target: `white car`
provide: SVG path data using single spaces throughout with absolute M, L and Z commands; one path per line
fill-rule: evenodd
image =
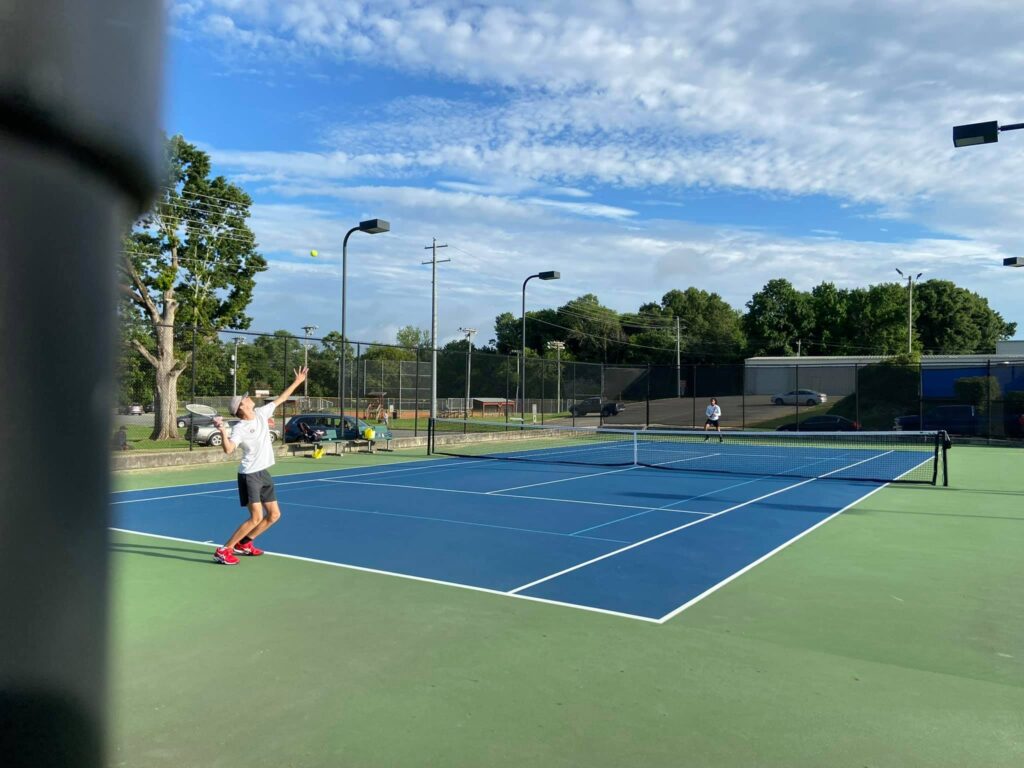
M 223 441 L 220 431 L 211 423 L 201 425 L 197 423 L 194 432 L 193 441 L 199 445 L 221 446 Z M 271 427 L 270 432 L 271 442 L 276 444 L 281 438 L 281 432 L 275 427 Z M 227 423 L 229 430 L 241 420 L 238 419 L 228 419 Z M 186 440 L 193 432 L 193 428 L 189 427 L 186 432 Z
M 797 404 L 811 406 L 827 403 L 827 394 L 805 389 L 799 389 L 771 396 L 771 402 L 777 405 L 795 405 Z

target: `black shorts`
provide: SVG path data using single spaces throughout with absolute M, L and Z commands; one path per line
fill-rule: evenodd
M 264 470 L 248 474 L 238 474 L 238 484 L 240 503 L 242 507 L 247 507 L 251 503 L 276 501 L 276 496 L 274 483 L 269 471 Z
M 710 426 L 716 428 L 720 427 L 719 426 L 719 420 L 707 419 L 705 423 L 705 426 Z

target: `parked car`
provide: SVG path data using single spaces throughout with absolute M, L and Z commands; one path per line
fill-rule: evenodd
M 301 414 L 288 420 L 284 430 L 284 439 L 285 443 L 298 442 L 310 442 L 310 433 L 316 434 L 321 440 L 344 440 L 361 439 L 367 429 L 375 430 L 375 440 L 390 440 L 394 436 L 385 424 L 370 424 L 347 413 L 344 418 L 344 428 L 342 428 L 341 417 L 337 414 L 315 413 L 313 414 Z
M 924 431 L 942 430 L 951 434 L 970 435 L 977 434 L 982 421 L 981 416 L 976 406 L 958 404 L 952 405 L 937 406 L 925 412 L 923 420 L 916 414 L 897 417 L 894 421 L 894 429 L 908 431 L 926 430 Z
M 771 402 L 777 405 L 794 405 L 798 404 L 810 406 L 827 403 L 827 394 L 805 389 L 800 389 L 774 395 L 771 398 Z
M 836 415 L 815 415 L 798 422 L 788 423 L 777 427 L 777 431 L 855 431 L 862 429 L 858 422 Z
M 578 417 L 587 415 L 591 413 L 598 413 L 603 417 L 613 416 L 618 414 L 625 410 L 625 404 L 620 402 L 606 401 L 599 397 L 592 397 L 581 400 L 568 408 L 570 415 Z
M 189 413 L 177 416 L 177 427 L 181 429 L 191 429 L 193 425 L 197 427 L 204 426 L 212 424 L 213 417 L 196 415 Z
M 145 403 L 144 410 L 145 413 L 155 413 L 155 403 L 153 402 Z
M 125 409 L 125 415 L 136 415 L 140 416 L 144 414 L 143 406 L 140 404 L 130 404 Z
M 186 433 L 186 438 L 190 437 L 196 443 L 202 445 L 221 446 L 223 442 L 221 432 L 211 423 L 201 425 L 197 424 L 194 428 L 190 428 Z M 275 427 L 271 427 L 270 432 L 271 442 L 275 443 L 282 438 L 280 430 Z M 229 430 L 241 420 L 236 418 L 226 420 Z

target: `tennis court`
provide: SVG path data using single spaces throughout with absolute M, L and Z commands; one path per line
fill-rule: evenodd
M 347 458 L 344 469 L 310 472 L 328 461 L 284 460 L 275 468 L 285 518 L 265 537 L 270 550 L 354 567 L 270 555 L 229 569 L 212 563 L 209 540 L 220 541 L 239 519 L 231 464 L 124 476 L 112 510 L 116 524 L 186 541 L 120 532 L 112 534 L 114 663 L 112 765 L 327 766 L 623 766 L 1017 766 L 1024 757 L 1024 652 L 1020 450 L 954 447 L 950 455 L 951 487 L 823 479 L 743 477 L 724 474 L 393 455 Z M 827 519 L 824 524 L 662 624 L 653 624 L 705 589 L 680 575 L 685 551 L 709 568 L 724 559 L 733 573 Z M 524 584 L 698 520 L 705 520 L 530 588 L 519 600 L 506 594 Z M 621 601 L 629 618 L 547 602 L 614 610 L 581 587 L 584 577 Z M 698 547 L 687 550 L 686 537 L 730 522 Z M 381 566 L 416 578 L 396 578 L 365 570 Z M 643 595 L 636 575 L 647 573 L 650 596 Z M 572 537 L 587 523 L 604 527 Z M 709 514 L 752 502 L 712 519 Z
M 900 478 L 934 478 L 938 453 L 935 433 L 859 435 L 854 438 L 804 434 L 782 440 L 753 432 L 721 439 L 681 433 L 627 433 L 615 430 L 549 429 L 486 433 L 487 440 L 463 440 L 447 446 L 437 439 L 433 448 L 470 458 L 442 458 L 393 466 L 327 471 L 279 481 L 277 494 L 289 520 L 260 539 L 275 554 L 415 578 L 661 623 L 883 486 L 879 483 Z M 201 543 L 218 542 L 240 517 L 234 482 L 124 493 L 114 496 L 115 529 Z M 446 434 L 466 438 L 465 423 L 452 421 Z

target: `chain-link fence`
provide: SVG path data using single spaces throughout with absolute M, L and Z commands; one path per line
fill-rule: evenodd
M 437 351 L 437 415 L 443 417 L 637 427 L 703 428 L 709 398 L 718 399 L 722 429 L 867 430 L 944 430 L 963 437 L 1018 441 L 1024 439 L 1024 360 L 1012 358 L 929 361 L 907 366 L 888 362 L 833 364 L 824 361 L 765 364 L 761 361 L 727 365 L 607 365 L 533 357 L 507 356 L 469 348 L 464 342 L 460 348 Z M 424 434 L 431 409 L 433 357 L 429 349 L 352 342 L 343 346 L 336 334 L 321 338 L 242 332 L 204 334 L 187 327 L 170 329 L 177 375 L 174 388 L 159 389 L 151 362 L 134 344 L 126 342 L 122 348 L 119 422 L 127 429 L 129 448 L 193 450 L 209 444 L 210 433 L 192 425 L 183 408 L 188 401 L 213 405 L 225 414 L 233 394 L 249 393 L 257 402 L 273 399 L 291 383 L 294 369 L 308 364 L 310 376 L 277 412 L 276 428 L 281 439 L 289 438 L 286 421 L 298 413 L 350 414 L 372 425 L 386 422 L 397 436 Z M 146 355 L 158 360 L 160 350 L 147 340 Z

